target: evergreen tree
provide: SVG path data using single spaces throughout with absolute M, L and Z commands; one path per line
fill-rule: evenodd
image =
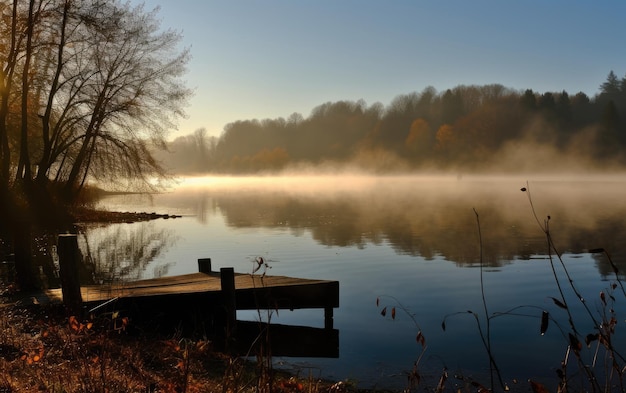
M 606 81 L 600 86 L 601 94 L 607 95 L 611 97 L 618 95 L 620 92 L 621 85 L 620 81 L 617 77 L 613 70 L 611 70 L 608 75 Z
M 527 89 L 524 93 L 520 100 L 520 105 L 521 103 L 522 108 L 529 110 L 535 110 L 537 107 L 537 102 L 535 94 L 532 89 Z

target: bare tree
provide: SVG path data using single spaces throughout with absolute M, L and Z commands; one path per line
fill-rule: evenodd
M 149 143 L 163 145 L 166 131 L 172 127 L 174 118 L 183 114 L 182 107 L 191 91 L 179 82 L 179 78 L 184 72 L 189 55 L 187 51 L 177 52 L 180 34 L 171 30 L 161 31 L 156 16 L 157 9 L 146 14 L 141 6 L 132 9 L 128 4 L 106 3 L 94 1 L 81 16 L 86 36 L 85 52 L 92 61 L 85 66 L 96 71 L 87 75 L 87 80 L 78 94 L 81 105 L 75 108 L 87 114 L 78 128 L 79 132 L 71 142 L 77 153 L 70 159 L 71 165 L 66 177 L 62 178 L 66 185 L 65 190 L 69 196 L 82 186 L 92 171 L 97 171 L 99 177 L 112 181 L 119 180 L 138 180 L 144 184 L 153 176 L 164 176 L 164 171 L 150 154 Z M 82 69 L 78 63 L 75 68 Z
M 9 105 L 13 84 L 13 79 L 15 74 L 21 38 L 23 36 L 19 34 L 18 15 L 18 4 L 15 0 L 11 6 L 6 3 L 0 3 L 0 16 L 3 22 L 0 26 L 0 52 L 2 68 L 0 70 L 0 173 L 0 188 L 6 192 L 9 186 L 9 182 L 11 162 L 11 152 L 9 142 L 8 129 Z
M 167 131 L 174 127 L 176 118 L 184 115 L 183 108 L 191 92 L 180 80 L 189 57 L 189 50 L 179 50 L 180 33 L 170 30 L 162 30 L 157 17 L 158 9 L 146 13 L 142 5 L 134 7 L 116 0 L 28 0 L 28 4 L 15 0 L 10 8 L 6 3 L 0 4 L 1 19 L 8 22 L 1 27 L 0 55 L 3 62 L 0 71 L 0 154 L 3 184 L 8 188 L 11 172 L 19 180 L 30 183 L 34 178 L 41 187 L 50 181 L 64 185 L 65 196 L 71 201 L 95 172 L 99 180 L 147 183 L 154 177 L 165 176 L 165 171 L 153 157 L 151 146 L 164 147 Z M 11 102 L 17 99 L 21 104 L 19 114 Z M 23 82 L 19 87 L 12 82 L 18 78 Z M 19 151 L 18 157 L 11 157 L 11 151 Z
M 33 223 L 50 220 L 51 213 L 56 212 L 55 217 L 63 218 L 63 209 L 50 209 L 58 199 L 48 193 L 54 192 L 70 204 L 90 179 L 128 184 L 149 185 L 153 179 L 168 176 L 153 155 L 153 146 L 164 147 L 167 131 L 175 125 L 176 118 L 184 115 L 183 108 L 191 92 L 181 81 L 189 56 L 188 50 L 179 49 L 181 33 L 162 29 L 157 18 L 158 8 L 147 13 L 142 6 L 134 6 L 120 0 L 0 0 L 0 207 L 1 237 L 11 227 L 19 279 L 24 288 L 33 286 L 29 276 L 29 234 Z

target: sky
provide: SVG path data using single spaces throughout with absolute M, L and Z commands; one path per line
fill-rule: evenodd
M 189 48 L 192 56 L 185 79 L 187 84 L 195 93 L 171 138 L 205 128 L 210 136 L 220 136 L 226 124 L 239 120 L 287 118 L 295 112 L 308 117 L 312 109 L 326 102 L 363 100 L 369 105 L 379 102 L 386 106 L 398 95 L 419 92 L 430 86 L 441 92 L 459 85 L 480 85 L 496 83 L 518 90 L 532 89 L 537 92 L 582 92 L 594 96 L 612 69 L 620 79 L 626 75 L 626 2 L 619 0 L 509 0 L 240 0 L 131 0 L 132 4 L 144 4 L 146 11 L 159 7 L 158 17 L 164 29 L 179 31 L 182 35 L 181 48 Z

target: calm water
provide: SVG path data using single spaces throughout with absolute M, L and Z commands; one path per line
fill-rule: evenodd
M 487 385 L 489 362 L 479 337 L 476 321 L 466 310 L 474 311 L 484 324 L 485 313 L 481 299 L 480 242 L 476 210 L 482 238 L 483 280 L 489 314 L 507 311 L 522 305 L 516 312 L 492 319 L 493 353 L 506 381 L 552 380 L 568 345 L 555 323 L 543 337 L 539 334 L 541 310 L 549 311 L 567 332 L 566 316 L 549 297 L 559 297 L 547 252 L 546 240 L 541 227 L 549 214 L 550 231 L 574 282 L 595 315 L 601 310 L 599 292 L 607 289 L 615 277 L 603 256 L 589 254 L 587 250 L 603 246 L 626 272 L 624 252 L 626 201 L 624 197 L 625 176 L 588 179 L 558 178 L 529 178 L 530 194 L 539 223 L 535 220 L 527 192 L 520 191 L 527 179 L 477 177 L 473 178 L 308 176 L 304 177 L 226 178 L 189 179 L 170 192 L 152 196 L 114 196 L 101 201 L 101 205 L 112 210 L 181 214 L 183 218 L 85 228 L 81 248 L 93 263 L 98 279 L 137 279 L 197 272 L 197 259 L 211 257 L 214 269 L 232 266 L 239 272 L 252 272 L 252 260 L 260 255 L 270 262 L 270 274 L 340 281 L 340 307 L 335 310 L 335 326 L 340 332 L 340 359 L 276 359 L 281 365 L 306 375 L 355 380 L 361 387 L 402 387 L 421 349 L 415 339 L 419 327 L 426 339 L 427 350 L 420 364 L 421 373 L 437 378 L 444 366 L 452 373 L 475 377 Z M 272 322 L 317 327 L 323 327 L 323 310 L 295 310 L 272 315 Z M 581 334 L 592 332 L 593 324 L 579 305 L 571 300 Z M 617 294 L 615 307 L 619 323 L 623 325 L 626 298 Z M 379 314 L 384 305 L 398 309 L 395 321 Z M 622 325 L 618 324 L 616 340 L 626 348 Z M 555 258 L 558 278 L 565 281 L 563 269 Z M 256 314 L 239 312 L 240 319 L 254 319 Z M 566 295 L 572 297 L 572 289 L 563 281 Z M 463 312 L 446 318 L 446 331 L 441 330 L 445 315 Z M 582 354 L 590 358 L 592 351 L 585 349 Z M 574 363 L 569 370 L 579 370 Z

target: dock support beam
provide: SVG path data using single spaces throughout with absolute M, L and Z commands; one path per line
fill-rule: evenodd
M 82 298 L 79 279 L 79 252 L 77 242 L 77 236 L 72 234 L 63 234 L 58 236 L 57 251 L 59 258 L 61 284 L 62 288 L 63 302 L 68 313 L 78 318 L 82 317 Z
M 234 273 L 234 268 L 230 267 L 220 268 L 221 289 L 223 298 L 223 305 L 225 313 L 225 331 L 228 345 L 229 341 L 234 337 L 236 325 L 236 312 L 237 308 L 236 303 L 235 278 Z
M 324 310 L 324 325 L 325 329 L 333 329 L 334 322 L 333 319 L 333 307 L 326 307 Z

